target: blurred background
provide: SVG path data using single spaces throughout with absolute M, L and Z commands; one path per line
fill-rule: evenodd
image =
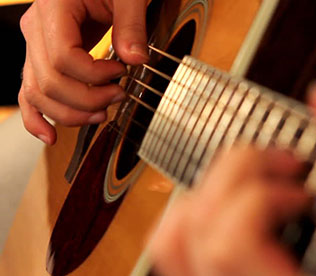
M 2 250 L 17 208 L 33 168 L 36 162 L 43 145 L 38 140 L 33 137 L 24 129 L 20 113 L 17 104 L 17 98 L 21 82 L 21 72 L 23 67 L 25 56 L 25 42 L 19 28 L 19 19 L 31 4 L 16 4 L 11 1 L 21 1 L 19 0 L 0 0 L 0 66 L 0 78 L 1 82 L 0 91 L 0 256 Z

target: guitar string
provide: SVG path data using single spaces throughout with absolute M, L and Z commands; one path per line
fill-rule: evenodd
M 141 65 L 147 69 L 160 76 L 166 80 L 171 81 L 178 85 L 178 86 L 182 86 L 184 88 L 190 89 L 192 88 L 178 81 L 174 80 L 172 80 L 172 77 L 146 64 Z M 137 79 L 130 75 L 127 75 L 127 77 L 136 82 L 140 85 L 147 89 L 151 92 L 155 94 L 160 97 L 163 97 L 164 93 L 150 86 L 138 79 Z M 153 50 L 166 57 L 178 63 L 179 63 L 183 62 L 181 60 L 169 54 L 150 45 L 148 47 Z M 139 98 L 138 98 L 137 102 L 147 108 L 148 106 L 148 105 Z M 153 112 L 157 112 L 156 111 L 153 107 L 149 107 L 148 109 Z M 197 69 L 187 64 L 185 65 L 190 69 Z M 290 107 L 285 105 L 284 105 L 280 106 L 286 109 Z M 269 100 L 272 104 L 273 100 L 273 99 L 266 98 L 265 100 Z M 169 98 L 167 99 L 170 100 L 177 104 L 173 99 Z M 207 100 L 205 99 L 209 97 L 202 97 L 203 100 Z M 128 97 L 131 94 L 127 94 Z M 135 101 L 135 96 L 133 98 Z
M 232 111 L 232 114 L 234 114 L 234 121 L 235 121 L 239 120 L 243 122 L 245 121 L 243 117 L 239 114 L 238 109 L 229 108 L 226 104 L 223 104 L 220 99 L 217 103 L 217 106 L 221 106 L 221 110 L 224 112 L 229 111 L 227 110 Z M 131 120 L 131 122 L 143 129 L 143 130 L 152 132 L 152 134 L 156 136 L 160 136 L 161 135 L 157 133 L 152 130 L 149 130 L 147 126 L 145 126 L 140 122 L 131 117 L 132 113 L 123 112 L 125 113 L 121 113 L 121 116 Z M 116 128 L 117 132 L 122 136 L 120 137 L 126 138 L 131 142 L 138 148 L 141 144 L 132 140 L 127 134 L 126 132 L 123 132 Z M 215 102 L 215 101 L 212 97 L 208 98 L 209 102 Z M 254 119 L 257 123 L 261 123 L 263 121 Z M 161 114 L 160 115 L 160 116 L 164 116 L 164 114 L 162 114 L 158 111 L 155 111 Z M 174 148 L 175 145 L 169 145 L 173 148 Z M 224 133 L 228 130 L 224 129 L 223 133 Z M 284 113 L 285 115 L 286 111 L 286 109 Z M 303 119 L 300 121 L 303 122 Z M 255 105 L 255 101 L 253 104 Z M 204 118 L 201 116 L 200 116 L 200 117 Z M 303 118 L 306 119 L 308 118 Z
M 141 144 L 140 144 L 125 134 L 127 133 L 123 131 L 122 132 L 120 128 L 116 127 L 112 127 L 112 129 L 122 137 L 127 140 L 131 143 L 136 147 L 139 148 Z M 192 157 L 192 152 L 188 153 L 187 152 L 183 152 L 181 156 L 187 158 L 187 163 L 189 163 L 194 166 L 198 168 L 200 161 L 201 160 Z M 146 131 L 152 131 L 143 126 L 142 124 L 133 119 L 131 119 L 132 123 L 136 124 L 139 127 Z M 122 115 L 130 119 L 130 113 L 125 113 Z M 223 136 L 227 132 L 226 128 L 224 131 L 220 129 L 219 132 L 220 130 Z M 291 149 L 290 148 L 294 149 L 295 147 L 292 146 L 292 141 L 287 148 Z M 271 137 L 272 141 L 276 141 L 277 137 Z M 169 146 L 173 149 L 177 147 L 173 144 Z M 238 137 L 236 136 L 237 138 L 234 138 L 234 142 L 238 141 Z M 180 175 L 182 176 L 178 179 L 183 179 L 183 175 Z M 294 134 L 292 140 L 296 138 Z M 235 143 L 232 143 L 229 148 L 234 144 Z M 219 146 L 215 149 L 218 150 Z
M 168 120 L 170 120 L 169 118 L 157 110 L 149 106 L 144 102 L 143 102 L 138 98 L 133 95 L 128 95 L 131 99 L 139 104 L 140 104 L 147 109 L 153 112 L 155 112 L 159 113 L 160 116 L 164 117 Z M 236 111 L 237 110 L 230 107 L 226 108 L 227 114 L 231 114 L 230 113 L 234 114 Z M 220 99 L 217 103 L 217 107 L 224 109 L 225 107 L 225 103 L 224 105 Z M 217 100 L 211 97 L 207 99 L 209 103 L 215 103 L 216 101 Z M 238 113 L 235 117 L 235 119 L 241 119 L 238 117 L 241 117 Z M 135 121 L 135 123 L 141 125 L 141 123 L 140 122 L 136 122 L 132 117 L 131 120 Z M 147 126 L 142 125 L 143 129 L 147 129 Z M 199 115 L 200 119 L 205 119 L 204 116 L 200 116 Z M 182 103 L 178 104 L 180 108 L 182 107 Z M 286 111 L 283 113 L 290 111 L 287 109 L 283 110 Z M 308 119 L 306 118 L 302 118 L 301 121 Z M 189 111 L 193 111 L 193 109 L 188 109 Z M 173 100 L 169 98 L 170 102 L 171 101 Z M 259 122 L 261 121 L 259 120 L 255 120 Z M 124 115 L 124 113 L 120 113 L 123 115 Z M 159 134 L 157 133 L 156 133 L 157 135 Z
M 157 112 L 161 116 L 167 118 L 165 119 L 169 119 L 169 118 L 160 112 L 143 101 L 139 98 L 131 94 L 127 94 L 127 98 L 128 97 L 132 100 L 141 105 L 148 110 L 154 113 Z M 202 95 L 201 99 L 206 100 L 207 100 L 207 102 L 212 104 L 216 104 L 216 106 L 222 109 L 226 106 L 225 105 L 221 100 L 216 99 L 213 97 L 203 97 Z M 131 76 L 128 76 L 131 80 L 136 82 L 145 88 L 148 89 L 148 85 L 145 84 L 139 80 Z M 174 104 L 177 104 L 180 108 L 184 108 L 182 103 L 178 103 L 173 99 L 166 96 L 166 99 Z M 236 109 L 230 107 L 228 108 L 227 109 L 227 114 L 234 114 L 236 110 Z M 183 86 L 183 88 L 189 88 L 184 85 L 179 83 L 179 82 L 173 80 L 174 82 L 180 86 Z M 246 91 L 238 92 L 238 90 L 234 92 L 237 94 L 239 93 L 243 95 L 248 91 Z M 188 111 L 190 112 L 194 112 L 194 109 L 190 109 L 189 107 L 190 106 L 185 106 L 186 109 L 188 107 Z M 285 111 L 289 111 L 289 107 L 282 106 L 282 107 Z M 205 119 L 203 115 L 199 116 L 200 119 Z M 307 119 L 304 115 L 302 119 Z M 273 103 L 272 99 L 269 103 Z M 159 93 L 156 90 L 155 94 Z M 151 88 L 152 90 L 155 88 Z M 239 117 L 238 115 L 235 116 Z
M 163 96 L 163 93 L 135 78 L 131 76 L 128 76 L 131 80 L 137 83 L 142 86 L 146 89 L 152 92 L 161 97 Z M 149 70 L 163 78 L 171 82 L 172 78 L 171 77 L 164 73 L 146 64 L 143 64 L 143 67 Z M 137 103 L 142 105 L 147 109 L 153 112 L 157 112 L 157 110 L 153 108 L 144 102 L 139 98 L 135 97 L 134 95 L 128 94 L 127 94 L 129 98 L 130 98 Z M 149 46 L 151 49 L 168 58 L 178 63 L 181 63 L 181 60 L 152 46 Z M 115 130 L 121 135 L 119 136 L 124 137 L 132 142 L 136 147 L 140 147 L 140 144 L 134 141 L 132 141 L 130 137 L 128 137 L 126 131 L 125 133 L 121 131 L 118 129 Z M 147 130 L 147 126 L 142 125 L 142 124 L 131 117 L 129 119 L 135 124 L 144 129 L 145 130 Z M 126 117 L 127 116 L 131 116 L 131 114 L 126 114 L 122 113 L 122 116 Z M 232 109 L 233 113 L 237 113 L 235 109 Z M 207 99 L 212 102 L 212 101 L 215 102 L 214 99 Z M 237 117 L 233 119 L 239 119 Z M 155 136 L 158 133 L 154 133 Z M 173 80 L 174 82 L 176 83 L 177 82 Z M 162 115 L 164 114 L 159 114 Z

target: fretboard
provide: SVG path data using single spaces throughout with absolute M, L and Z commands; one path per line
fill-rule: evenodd
M 176 182 L 190 186 L 196 176 L 212 159 L 219 149 L 228 150 L 236 143 L 253 144 L 261 148 L 265 148 L 270 145 L 274 145 L 283 149 L 290 149 L 303 161 L 315 162 L 316 127 L 314 122 L 303 105 L 249 81 L 233 77 L 193 58 L 188 56 L 183 59 L 171 81 L 157 109 L 145 136 L 139 151 L 139 156 L 148 163 Z M 315 180 L 316 169 L 313 169 L 308 180 L 310 188 L 316 191 Z

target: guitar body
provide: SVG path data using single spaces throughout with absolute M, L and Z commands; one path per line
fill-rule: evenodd
M 45 148 L 35 169 L 18 210 L 5 247 L 0 260 L 0 275 L 25 276 L 38 276 L 49 275 L 46 268 L 54 275 L 130 275 L 146 245 L 148 235 L 155 222 L 166 207 L 174 188 L 172 182 L 153 168 L 140 161 L 127 165 L 128 170 L 118 168 L 124 161 L 119 162 L 119 158 L 128 159 L 129 155 L 120 155 L 127 140 L 114 130 L 113 122 L 117 121 L 119 105 L 109 107 L 108 121 L 98 128 L 96 137 L 101 133 L 103 139 L 94 138 L 91 148 L 74 182 L 70 186 L 64 178 L 64 174 L 70 161 L 79 129 L 57 126 L 58 140 L 55 146 Z M 269 0 L 213 0 L 173 0 L 164 2 L 161 8 L 161 21 L 166 21 L 149 31 L 154 39 L 155 45 L 162 50 L 173 49 L 173 42 L 183 28 L 191 33 L 180 34 L 181 41 L 191 36 L 187 53 L 206 63 L 225 71 L 230 71 L 234 74 L 245 75 L 249 68 L 256 67 L 254 56 L 260 50 L 259 44 L 278 2 Z M 111 189 L 118 191 L 112 202 L 100 204 L 92 208 L 96 199 L 104 198 L 103 182 L 94 180 L 105 175 L 110 197 L 115 193 Z M 259 13 L 267 21 L 257 20 L 256 26 L 263 26 L 252 31 L 255 35 L 249 38 L 249 33 Z M 76 235 L 80 230 L 82 226 L 82 236 L 74 238 L 74 244 L 67 235 Z M 95 154 L 102 153 L 102 161 L 96 161 L 97 157 L 91 155 L 92 150 Z M 94 191 L 100 190 L 100 194 L 89 196 L 89 187 Z M 109 217 L 104 210 L 109 207 L 113 214 Z M 86 167 L 91 168 L 89 173 L 81 172 Z M 84 179 L 91 179 L 86 184 L 79 180 Z M 96 166 L 87 159 L 99 162 Z M 101 166 L 105 171 L 92 168 Z M 98 232 L 97 227 L 102 224 L 103 228 Z M 107 133 L 101 130 L 108 126 Z M 128 125 L 122 132 L 128 131 Z M 185 26 L 195 26 L 192 34 L 192 27 Z M 102 146 L 93 148 L 96 144 Z M 85 222 L 86 216 L 89 222 Z

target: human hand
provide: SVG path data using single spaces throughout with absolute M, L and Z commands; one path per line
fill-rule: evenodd
M 19 95 L 19 102 L 25 127 L 32 134 L 48 144 L 54 144 L 56 140 L 56 132 L 53 126 L 44 118 L 43 114 L 59 123 L 68 126 L 75 126 L 103 122 L 106 118 L 106 106 L 124 99 L 124 92 L 119 85 L 111 84 L 111 80 L 123 75 L 126 71 L 124 64 L 111 60 L 94 60 L 88 53 L 89 49 L 96 43 L 113 24 L 112 40 L 114 49 L 118 55 L 125 63 L 135 65 L 146 62 L 148 58 L 146 40 L 145 19 L 147 0 L 97 0 L 93 1 L 87 0 L 78 1 L 74 0 L 36 0 L 21 19 L 21 29 L 25 38 L 27 46 L 26 59 L 23 72 L 23 81 Z
M 310 202 L 301 185 L 295 181 L 297 175 L 305 168 L 288 154 L 271 150 L 260 152 L 253 149 L 241 150 L 235 150 L 229 154 L 221 155 L 206 175 L 201 180 L 198 186 L 181 197 L 169 211 L 152 238 L 151 257 L 159 275 L 169 276 L 198 276 L 203 275 L 224 276 L 280 276 L 298 275 L 298 266 L 293 258 L 280 244 L 275 235 L 276 229 L 282 224 L 294 218 L 307 208 Z

